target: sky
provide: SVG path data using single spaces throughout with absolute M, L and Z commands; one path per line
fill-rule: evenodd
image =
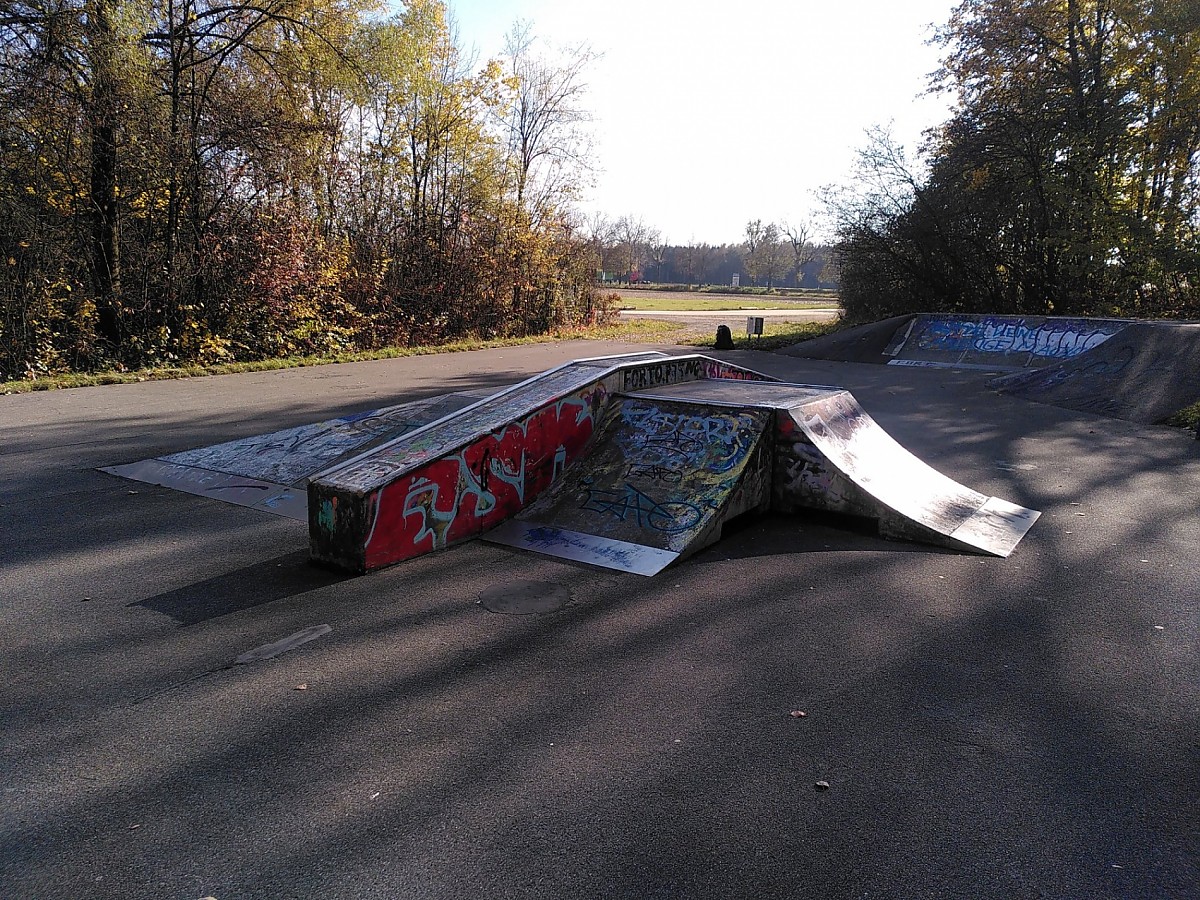
M 586 211 L 642 219 L 672 244 L 741 242 L 748 220 L 806 222 L 821 236 L 823 219 L 817 193 L 823 186 L 850 181 L 856 150 L 865 145 L 867 129 L 885 125 L 909 151 L 919 146 L 922 131 L 947 119 L 950 100 L 945 96 L 924 96 L 940 50 L 927 44 L 935 26 L 946 22 L 957 0 L 741 0 L 717 4 L 696 0 L 447 0 L 463 48 L 484 59 L 500 54 L 506 33 L 518 18 L 531 22 L 534 35 L 554 48 L 585 42 L 602 55 L 589 69 L 586 105 L 593 115 L 596 169 L 583 206 Z

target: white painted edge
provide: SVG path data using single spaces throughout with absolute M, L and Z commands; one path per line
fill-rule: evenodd
M 318 472 L 311 476 L 310 481 L 316 481 L 335 476 L 341 471 L 383 451 L 401 441 L 408 440 L 432 430 L 454 419 L 470 413 L 574 365 L 628 357 L 641 356 L 652 357 L 656 354 L 664 358 L 670 357 L 666 353 L 651 350 L 644 353 L 629 353 L 567 361 L 480 399 L 475 402 L 391 440 L 324 470 Z M 606 377 L 601 374 L 596 380 Z
M 518 520 L 508 520 L 482 536 L 485 541 L 504 545 L 610 569 L 646 576 L 653 576 L 679 558 L 680 553 L 573 531 L 542 523 Z

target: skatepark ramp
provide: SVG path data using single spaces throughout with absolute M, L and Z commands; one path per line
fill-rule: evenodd
M 1003 376 L 990 382 L 989 386 L 1007 394 L 1042 403 L 1144 424 L 1157 423 L 1200 399 L 1200 323 L 1143 322 L 1132 324 L 1109 340 L 1084 353 L 1046 368 Z
M 923 463 L 888 436 L 845 390 L 818 386 L 709 380 L 664 386 L 630 393 L 613 405 L 598 431 L 595 449 L 537 502 L 485 536 L 486 540 L 614 569 L 650 575 L 719 539 L 723 523 L 746 511 L 772 509 L 785 512 L 813 509 L 874 519 L 882 535 L 1006 557 L 1038 518 L 1039 513 L 968 489 Z
M 344 570 L 363 573 L 483 535 L 496 542 L 625 571 L 650 574 L 714 542 L 729 519 L 754 510 L 822 510 L 875 519 L 882 535 L 1007 556 L 1039 514 L 968 489 L 927 466 L 890 438 L 841 387 L 784 384 L 748 369 L 700 355 L 672 356 L 654 351 L 570 362 L 487 396 L 448 395 L 105 469 L 115 474 L 308 521 L 311 559 Z
M 255 509 L 293 519 L 307 521 L 307 483 L 316 473 L 439 419 L 480 400 L 478 392 L 456 392 L 352 414 L 320 422 L 239 439 L 141 461 L 101 468 L 107 473 Z
M 1200 399 L 1200 323 L 1139 320 L 1128 319 L 921 314 L 896 317 L 850 328 L 781 350 L 793 357 L 902 366 L 984 370 L 999 375 L 988 386 L 1007 394 L 1046 404 L 1146 424 L 1158 423 Z
M 1132 323 L 1123 319 L 985 315 L 964 315 L 931 313 L 896 317 L 798 344 L 786 351 L 792 356 L 860 362 L 874 362 L 897 366 L 972 369 L 1000 372 L 1049 366 L 1094 349 Z
M 485 536 L 487 540 L 647 576 L 719 539 L 723 522 L 743 512 L 770 506 L 771 410 L 654 399 L 637 394 L 615 400 L 597 432 L 594 448 L 536 503 Z M 704 381 L 706 397 L 720 385 Z
M 545 372 L 320 473 L 307 483 L 311 557 L 316 561 L 354 572 L 369 571 L 477 536 L 517 514 L 560 477 L 583 454 L 613 394 L 655 386 L 712 378 L 765 381 L 766 376 L 701 355 L 671 356 L 656 352 L 575 361 Z

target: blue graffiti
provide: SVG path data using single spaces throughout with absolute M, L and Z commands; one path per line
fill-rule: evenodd
M 607 489 L 593 488 L 591 479 L 586 477 L 583 481 L 585 496 L 580 509 L 594 512 L 611 517 L 622 523 L 630 520 L 638 526 L 669 534 L 681 533 L 695 527 L 702 518 L 702 511 L 693 504 L 679 500 L 659 502 L 630 484 L 618 489 Z
M 924 320 L 915 336 L 915 348 L 920 351 L 932 351 L 952 353 L 971 352 L 998 354 L 1028 354 L 1040 358 L 1063 359 L 1074 357 L 1100 344 L 1125 327 L 1125 323 L 1077 319 L 1065 319 L 1045 321 L 1003 317 L 983 317 L 976 319 L 937 317 Z

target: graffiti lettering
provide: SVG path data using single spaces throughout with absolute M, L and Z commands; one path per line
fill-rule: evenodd
M 673 412 L 651 404 L 628 402 L 622 406 L 622 420 L 627 426 L 618 437 L 621 448 L 634 465 L 682 470 L 687 467 L 710 472 L 727 472 L 739 463 L 753 443 L 755 436 L 752 417 L 739 414 L 721 414 L 703 415 Z
M 444 435 L 430 433 L 420 436 L 405 456 L 407 464 L 424 462 L 378 491 L 378 506 L 367 541 L 367 560 L 408 558 L 477 534 L 515 514 L 555 480 L 577 458 L 593 432 L 595 417 L 607 394 L 601 384 L 561 398 L 515 422 L 484 434 L 454 453 L 423 461 L 447 440 Z M 355 480 L 386 476 L 396 463 L 399 452 L 371 467 L 369 459 L 355 469 Z
M 569 548 L 584 551 L 593 556 L 606 558 L 620 568 L 628 569 L 634 565 L 640 549 L 635 547 L 622 547 L 594 538 L 588 540 L 576 535 L 569 535 L 557 528 L 541 526 L 530 529 L 527 534 L 528 546 L 534 549 Z
M 705 378 L 713 379 L 752 381 L 768 381 L 767 377 L 755 372 L 735 366 L 729 365 L 716 360 L 706 359 L 701 362 Z
M 888 349 L 887 353 L 894 356 L 900 354 L 907 346 L 919 352 L 951 354 L 973 352 L 1003 355 L 1025 355 L 1040 359 L 1068 359 L 1096 347 L 1124 328 L 1124 322 L 1082 319 L 1015 319 L 1003 317 L 958 318 L 946 317 L 931 317 L 917 321 L 911 335 L 906 336 L 901 344 Z
M 626 484 L 623 488 L 610 490 L 591 487 L 592 481 L 589 477 L 581 480 L 584 490 L 584 497 L 580 509 L 610 516 L 623 523 L 632 520 L 636 525 L 669 534 L 686 531 L 696 525 L 701 519 L 702 511 L 692 504 L 682 501 L 672 501 L 658 502 L 631 484 Z
M 623 387 L 625 391 L 639 390 L 651 387 L 699 379 L 704 376 L 698 359 L 683 359 L 651 364 L 629 369 L 624 372 Z
M 641 478 L 671 484 L 678 484 L 682 481 L 683 473 L 678 469 L 656 464 L 632 464 L 627 467 L 626 478 Z

